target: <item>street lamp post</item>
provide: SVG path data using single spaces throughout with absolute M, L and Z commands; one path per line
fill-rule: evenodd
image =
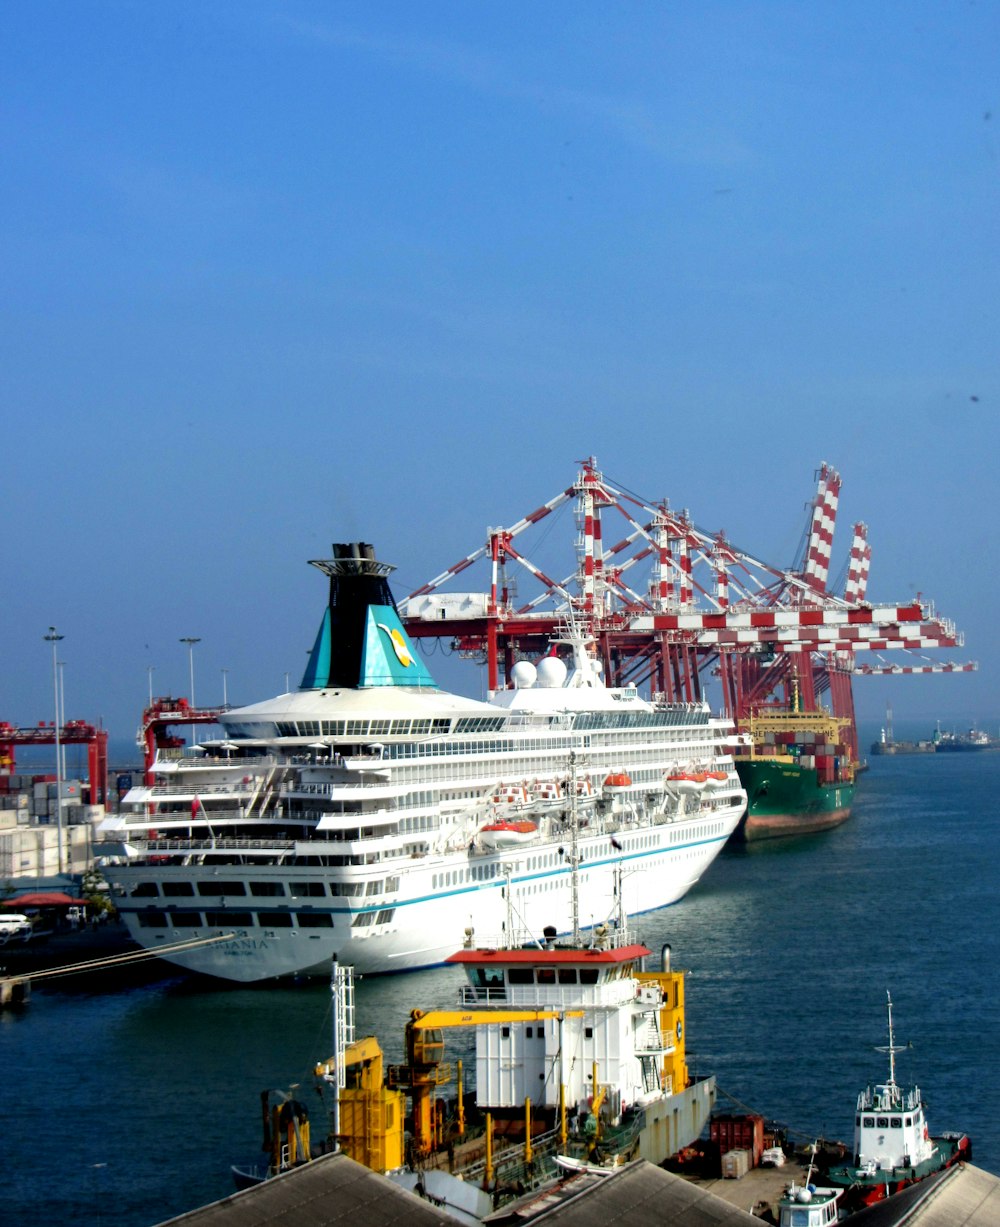
M 63 778 L 61 758 L 60 696 L 59 691 L 59 668 L 57 658 L 57 644 L 65 637 L 58 633 L 54 626 L 50 626 L 48 632 L 43 638 L 52 644 L 53 685 L 54 689 L 56 768 L 57 780 L 57 840 L 58 872 L 61 877 L 63 870 L 63 815 L 62 806 Z
M 189 653 L 190 704 L 193 709 L 196 705 L 195 700 L 194 670 L 193 663 L 193 649 L 195 645 L 201 641 L 200 637 L 180 637 L 179 642 L 187 644 Z
M 59 697 L 57 721 L 60 729 L 65 728 L 65 662 L 60 660 L 58 664 L 59 678 Z M 67 777 L 66 756 L 66 747 L 64 742 L 61 748 L 61 768 L 64 781 Z

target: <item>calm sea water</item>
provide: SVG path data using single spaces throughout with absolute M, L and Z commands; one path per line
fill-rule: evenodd
M 641 936 L 654 950 L 670 941 L 676 965 L 689 969 L 687 1029 L 693 1070 L 716 1073 L 722 1096 L 786 1122 L 798 1136 L 850 1137 L 856 1093 L 886 1073 L 885 1058 L 872 1049 L 885 1041 L 885 992 L 891 989 L 898 1040 L 915 1045 L 899 1058 L 899 1079 L 922 1085 L 932 1130 L 965 1129 L 973 1138 L 975 1163 L 1000 1175 L 1000 1124 L 994 1108 L 1000 1089 L 1000 894 L 996 882 L 1000 857 L 1000 753 L 873 760 L 860 785 L 853 819 L 834 832 L 723 852 L 698 887 L 680 905 L 638 919 Z M 0 1061 L 6 1161 L 0 1221 L 9 1227 L 78 1220 L 124 1227 L 146 1227 L 232 1192 L 228 1164 L 257 1157 L 259 1091 L 300 1081 L 309 1103 L 312 1063 L 330 1053 L 329 991 L 325 985 L 234 990 L 181 979 L 95 995 L 74 979 L 57 988 L 38 986 L 26 1012 L 0 1015 Z M 452 1004 L 461 977 L 447 968 L 407 976 L 364 980 L 357 988 L 359 1034 L 376 1031 L 390 1054 L 398 1054 L 409 1008 Z M 468 1046 L 455 1032 L 451 1055 Z

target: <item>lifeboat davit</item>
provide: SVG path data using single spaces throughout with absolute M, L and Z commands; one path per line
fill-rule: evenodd
M 612 772 L 604 779 L 603 788 L 605 792 L 614 794 L 626 791 L 632 784 L 632 779 L 626 772 Z
M 497 850 L 521 845 L 533 842 L 538 838 L 538 825 L 528 820 L 511 821 L 501 820 L 483 826 L 479 832 L 480 843 L 484 848 Z

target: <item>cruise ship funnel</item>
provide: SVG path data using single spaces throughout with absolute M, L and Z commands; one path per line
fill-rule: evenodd
M 393 565 L 377 561 L 372 545 L 362 542 L 332 544 L 332 558 L 310 562 L 330 577 L 328 604 L 301 683 L 301 689 L 354 689 L 379 686 L 436 687 L 435 682 L 416 652 L 401 623 L 388 581 Z

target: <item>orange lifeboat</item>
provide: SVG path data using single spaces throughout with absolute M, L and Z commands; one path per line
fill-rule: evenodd
M 486 849 L 498 850 L 534 842 L 538 837 L 538 826 L 533 822 L 526 820 L 512 821 L 500 820 L 488 824 L 480 828 L 480 844 Z
M 605 779 L 603 785 L 604 791 L 610 793 L 622 792 L 628 789 L 632 784 L 632 779 L 626 772 L 612 772 Z
M 702 791 L 708 782 L 708 773 L 702 772 L 675 772 L 668 775 L 665 781 L 666 787 L 672 792 L 689 794 Z

